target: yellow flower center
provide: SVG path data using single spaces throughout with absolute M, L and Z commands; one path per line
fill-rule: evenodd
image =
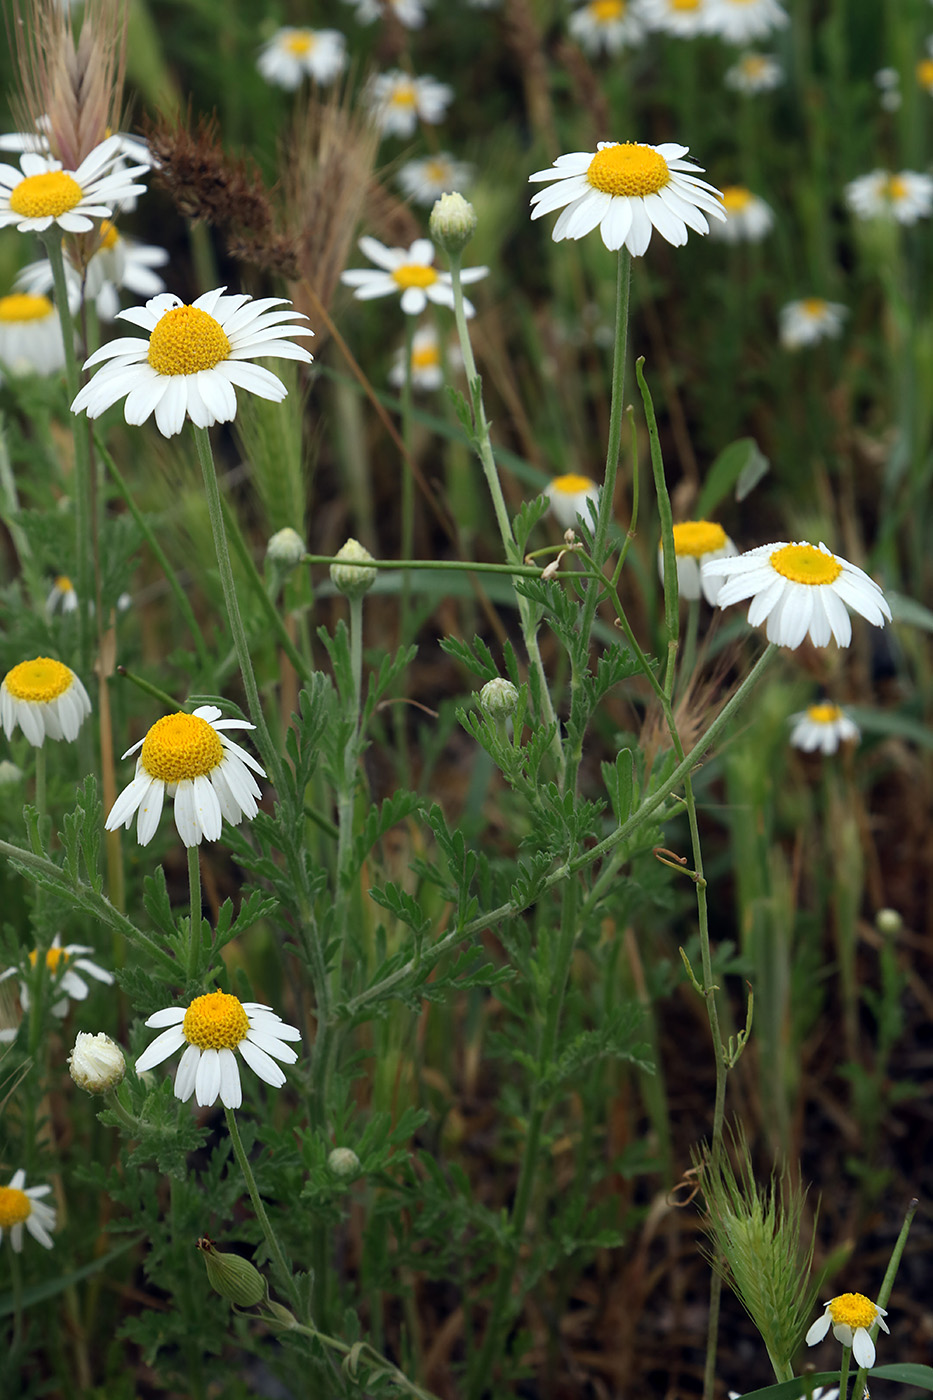
M 31 1201 L 24 1191 L 10 1187 L 0 1187 L 0 1227 L 5 1229 L 22 1223 L 28 1219 L 32 1211 Z
M 186 305 L 171 309 L 161 318 L 151 333 L 147 359 L 149 364 L 157 373 L 168 376 L 193 374 L 211 369 L 230 355 L 231 345 L 221 326 L 214 318 L 199 308 Z
M 626 8 L 625 0 L 593 0 L 590 9 L 591 16 L 597 23 L 609 23 L 624 16 Z
M 34 295 L 23 293 L 14 293 L 0 298 L 0 322 L 14 323 L 45 319 L 53 313 L 53 304 L 45 295 Z
M 58 972 L 60 964 L 64 965 L 70 960 L 71 954 L 65 949 L 58 947 L 50 947 L 45 954 L 45 961 L 47 970 L 54 975 Z M 29 962 L 34 968 L 37 960 L 37 953 L 35 949 L 29 952 Z
M 591 160 L 586 177 L 592 187 L 615 196 L 640 197 L 655 193 L 670 182 L 671 174 L 667 163 L 661 155 L 650 146 L 629 142 L 605 147 L 597 152 Z
M 669 0 L 670 8 L 674 11 L 684 11 L 688 12 L 697 10 L 700 6 L 701 0 Z
M 144 769 L 150 776 L 168 783 L 175 783 L 210 774 L 222 761 L 224 752 L 218 733 L 208 722 L 199 716 L 177 713 L 158 720 L 148 731 L 141 750 L 141 762 Z
M 748 207 L 752 199 L 750 191 L 746 187 L 732 186 L 725 186 L 722 191 L 722 198 L 727 214 L 733 214 L 740 213 Z
M 187 1041 L 203 1050 L 233 1049 L 245 1038 L 249 1028 L 248 1017 L 240 1002 L 235 996 L 218 991 L 198 997 L 190 1004 L 185 1014 L 182 1028 Z
M 673 533 L 675 552 L 678 556 L 700 557 L 717 550 L 724 548 L 727 542 L 727 537 L 723 529 L 718 523 L 703 520 L 679 523 L 673 526 Z
M 434 284 L 438 279 L 438 274 L 433 267 L 417 264 L 404 264 L 393 271 L 391 275 L 401 289 L 414 287 L 425 288 Z
M 67 666 L 51 658 L 39 657 L 31 661 L 19 663 L 8 672 L 3 683 L 11 696 L 17 700 L 47 704 L 57 699 L 69 690 L 73 681 L 73 674 Z
M 286 38 L 283 46 L 288 52 L 297 57 L 302 57 L 311 52 L 315 45 L 316 39 L 312 31 L 308 30 L 297 30 Z
M 815 723 L 828 725 L 836 723 L 842 716 L 841 710 L 838 706 L 828 703 L 822 703 L 809 706 L 807 710 L 807 718 Z
M 594 488 L 595 484 L 591 478 L 578 474 L 564 474 L 552 479 L 551 489 L 562 495 L 572 496 L 585 492 Z
M 13 212 L 25 218 L 57 217 L 70 210 L 80 203 L 84 193 L 80 185 L 71 175 L 59 170 L 47 172 L 27 177 L 14 188 L 10 195 L 10 207 Z
M 55 589 L 60 593 L 69 593 L 74 592 L 74 586 L 69 576 L 57 576 L 54 582 Z
M 828 554 L 809 544 L 789 544 L 771 554 L 769 561 L 774 570 L 792 582 L 813 586 L 827 585 L 835 581 L 842 572 L 842 568 L 833 555 Z
M 111 251 L 118 241 L 120 236 L 115 226 L 111 221 L 104 219 L 101 224 L 99 231 L 99 246 L 98 251 L 104 250 Z
M 755 54 L 751 54 L 742 59 L 739 66 L 746 77 L 754 79 L 760 76 L 766 71 L 767 65 L 767 61 L 763 56 Z
M 411 360 L 412 368 L 417 369 L 434 368 L 440 364 L 439 348 L 435 345 L 425 347 L 413 350 Z
M 906 181 L 899 175 L 893 174 L 887 177 L 882 190 L 883 197 L 892 202 L 898 202 L 904 199 L 908 193 Z
M 389 104 L 401 107 L 414 107 L 416 102 L 416 92 L 412 83 L 402 82 L 393 89 L 389 97 Z
M 921 86 L 928 89 L 933 88 L 933 58 L 926 58 L 917 63 L 916 76 Z
M 834 1324 L 847 1325 L 853 1329 L 869 1328 L 877 1321 L 878 1311 L 876 1305 L 863 1295 L 855 1293 L 847 1293 L 834 1298 L 829 1304 L 829 1311 Z
M 434 184 L 440 184 L 449 180 L 451 175 L 451 169 L 448 162 L 439 158 L 427 160 L 424 170 L 427 179 Z
M 826 311 L 827 304 L 824 299 L 816 298 L 805 298 L 802 303 L 802 307 L 806 315 L 815 319 L 821 317 Z

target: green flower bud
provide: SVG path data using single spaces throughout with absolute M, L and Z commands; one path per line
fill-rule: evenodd
M 265 1305 L 265 1318 L 271 1326 L 280 1328 L 284 1330 L 290 1330 L 300 1325 L 292 1312 L 281 1304 L 268 1299 Z
M 364 566 L 374 558 L 369 551 L 356 540 L 350 537 L 337 553 L 336 558 L 344 562 L 330 565 L 330 576 L 333 583 L 340 592 L 349 598 L 362 598 L 375 583 L 378 571 Z
M 306 551 L 304 542 L 295 530 L 290 527 L 285 527 L 271 536 L 267 545 L 267 561 L 283 570 L 290 570 L 300 564 Z
M 236 1254 L 219 1252 L 209 1238 L 203 1237 L 196 1242 L 205 1264 L 209 1282 L 214 1291 L 232 1303 L 243 1308 L 253 1307 L 267 1298 L 267 1282 L 252 1263 Z
M 353 1179 L 360 1173 L 360 1162 L 358 1156 L 352 1149 L 345 1147 L 339 1147 L 332 1150 L 327 1159 L 328 1169 L 341 1179 Z
M 73 1049 L 68 1058 L 69 1071 L 74 1082 L 82 1089 L 90 1093 L 104 1093 L 116 1089 L 124 1079 L 126 1067 L 122 1048 L 104 1033 L 94 1034 L 79 1032 Z
M 494 719 L 506 719 L 514 714 L 518 702 L 519 692 L 512 682 L 502 677 L 497 677 L 483 685 L 479 695 L 480 706 L 487 715 Z
M 460 193 L 443 193 L 433 206 L 429 221 L 430 236 L 437 245 L 449 253 L 459 253 L 468 243 L 476 229 L 478 221 L 475 209 Z

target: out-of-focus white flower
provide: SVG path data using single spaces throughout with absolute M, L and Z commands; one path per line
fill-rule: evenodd
M 708 560 L 734 556 L 738 552 L 735 545 L 718 523 L 705 520 L 678 523 L 673 526 L 679 597 L 689 600 L 697 600 L 702 593 L 708 603 L 715 606 L 723 581 L 702 574 L 702 564 Z M 658 568 L 662 583 L 664 578 L 663 544 L 658 545 Z
M 858 727 L 842 708 L 827 702 L 821 702 L 791 716 L 789 721 L 794 725 L 790 737 L 790 744 L 806 752 L 819 751 L 825 755 L 834 754 L 843 742 L 857 743 L 861 737 Z
M 415 133 L 419 121 L 431 125 L 441 122 L 453 97 L 453 89 L 431 77 L 414 77 L 400 69 L 373 77 L 366 89 L 366 99 L 376 125 L 383 134 L 407 138 Z
M 268 82 L 289 91 L 294 91 L 307 76 L 322 86 L 331 83 L 346 67 L 346 39 L 340 31 L 332 29 L 297 28 L 287 26 L 279 29 L 263 47 L 257 61 L 258 70 Z
M 442 194 L 465 189 L 474 179 L 474 167 L 469 163 L 457 160 L 445 151 L 423 158 L 410 160 L 401 167 L 397 175 L 398 182 L 407 197 L 422 205 L 430 206 Z
M 9 1233 L 11 1246 L 16 1254 L 22 1251 L 24 1229 L 46 1249 L 53 1248 L 53 1241 L 49 1232 L 55 1228 L 56 1212 L 54 1208 L 45 1204 L 41 1199 L 52 1191 L 50 1184 L 29 1188 L 25 1187 L 25 1170 L 19 1169 L 14 1174 L 7 1186 L 0 1187 L 0 1243 L 5 1232 Z
M 99 229 L 100 245 L 89 261 L 84 276 L 67 260 L 64 264 L 69 303 L 73 315 L 79 309 L 83 296 L 94 303 L 98 317 L 108 323 L 115 318 L 120 308 L 120 290 L 124 289 L 138 296 L 152 297 L 164 290 L 164 281 L 153 269 L 166 264 L 169 256 L 166 250 L 156 246 L 143 244 L 122 236 L 112 222 L 104 220 Z M 16 277 L 16 285 L 25 291 L 37 294 L 46 293 L 52 289 L 54 280 L 50 262 L 44 259 L 25 266 Z
M 829 302 L 821 298 L 812 297 L 788 303 L 779 311 L 779 337 L 781 345 L 786 349 L 794 350 L 815 344 L 826 338 L 836 338 L 840 335 L 845 318 L 848 314 L 848 308 L 841 304 Z
M 436 390 L 443 385 L 444 375 L 441 352 L 441 345 L 437 332 L 432 325 L 424 325 L 415 330 L 411 350 L 411 380 L 413 388 L 427 392 Z M 403 386 L 406 378 L 405 361 L 405 346 L 396 350 L 388 381 L 395 387 Z M 448 357 L 451 363 L 460 363 L 459 350 L 452 344 Z
M 134 178 L 144 173 L 148 167 L 141 165 L 120 170 L 114 167 L 123 147 L 120 136 L 112 136 L 92 150 L 76 171 L 65 171 L 59 162 L 39 153 L 28 151 L 21 156 L 19 170 L 4 164 L 0 165 L 0 228 L 15 225 L 20 232 L 42 232 L 54 223 L 70 234 L 91 232 L 94 218 L 111 218 L 114 211 L 135 195 L 145 192 L 145 186 L 133 183 Z
M 846 202 L 859 219 L 867 219 L 889 217 L 904 225 L 913 225 L 918 219 L 929 217 L 933 206 L 933 176 L 905 170 L 895 174 L 881 169 L 851 181 L 845 188 Z
M 647 27 L 681 38 L 693 38 L 708 32 L 710 0 L 638 0 L 637 14 Z
M 378 19 L 384 18 L 387 12 L 391 13 L 403 27 L 410 29 L 422 28 L 426 18 L 426 6 L 431 0 L 344 0 L 356 9 L 356 19 L 363 24 L 369 24 Z
M 376 265 L 376 269 L 350 269 L 342 273 L 341 282 L 354 288 L 354 296 L 362 301 L 401 293 L 401 310 L 408 315 L 420 315 L 429 302 L 453 308 L 454 300 L 450 275 L 433 267 L 435 249 L 429 239 L 416 239 L 409 249 L 387 247 L 372 237 L 365 236 L 359 240 L 360 250 Z M 461 283 L 471 283 L 481 279 L 489 273 L 487 267 L 474 267 L 461 270 Z M 466 316 L 472 316 L 475 310 L 469 300 L 463 299 Z
M 554 477 L 545 488 L 545 493 L 549 499 L 551 512 L 563 530 L 571 529 L 576 526 L 578 514 L 587 525 L 592 524 L 587 502 L 592 501 L 597 505 L 599 498 L 599 486 L 593 479 L 581 474 L 569 473 Z
M 78 608 L 78 601 L 76 592 L 72 581 L 68 576 L 62 575 L 56 577 L 46 601 L 46 609 L 51 614 L 59 611 L 64 614 L 75 612 Z
M 778 0 L 709 0 L 708 8 L 707 31 L 730 43 L 743 44 L 761 39 L 788 24 L 788 15 Z
M 724 81 L 727 87 L 747 95 L 755 95 L 774 90 L 783 82 L 783 70 L 777 60 L 771 56 L 751 51 L 742 55 L 737 62 L 725 72 Z
M 573 12 L 568 21 L 568 30 L 571 35 L 589 55 L 595 56 L 604 51 L 613 57 L 624 49 L 642 43 L 645 37 L 645 27 L 638 13 L 637 6 L 628 0 L 589 0 Z
M 65 362 L 62 327 L 57 309 L 47 296 L 14 292 L 0 298 L 0 383 L 5 374 L 17 378 L 32 374 L 47 376 L 61 371 Z
M 743 242 L 757 242 L 764 238 L 773 228 L 775 220 L 774 212 L 766 202 L 743 186 L 725 186 L 721 192 L 726 215 L 725 223 L 718 222 L 710 226 L 710 236 L 719 240 L 735 244 Z
M 0 717 L 5 735 L 9 740 L 17 724 L 33 747 L 41 747 L 46 737 L 57 740 L 74 741 L 81 725 L 91 710 L 91 702 L 82 683 L 75 673 L 62 663 L 50 658 L 38 657 L 32 660 L 19 663 L 8 672 L 0 685 Z
M 113 975 L 84 955 L 95 951 L 88 945 L 69 944 L 62 948 L 60 935 L 56 934 L 45 954 L 45 968 L 55 997 L 51 1009 L 53 1014 L 60 1019 L 67 1015 L 69 1000 L 83 1001 L 89 996 L 89 987 L 84 978 L 88 976 L 110 986 L 114 980 Z M 8 968 L 0 976 L 0 981 L 18 975 L 20 1000 L 25 1011 L 31 1007 L 28 978 L 37 961 L 37 952 L 33 949 L 21 966 Z

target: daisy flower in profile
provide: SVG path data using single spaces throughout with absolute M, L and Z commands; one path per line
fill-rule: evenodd
M 722 191 L 722 199 L 726 214 L 726 222 L 713 225 L 710 230 L 711 237 L 734 244 L 745 242 L 757 242 L 764 238 L 773 228 L 775 220 L 774 212 L 766 202 L 743 186 L 725 186 Z
M 432 391 L 442 387 L 444 380 L 440 340 L 434 327 L 426 324 L 415 331 L 412 342 L 411 357 L 411 379 L 413 388 L 424 391 Z M 400 388 L 405 382 L 405 346 L 397 350 L 388 376 L 390 384 Z M 458 365 L 462 362 L 458 350 L 451 345 L 448 357 L 449 363 Z
M 63 663 L 47 657 L 39 657 L 19 663 L 7 672 L 0 686 L 0 718 L 6 738 L 10 739 L 17 723 L 32 746 L 41 748 L 46 738 L 71 741 L 75 739 L 84 720 L 91 711 L 91 702 L 81 680 Z
M 743 44 L 763 38 L 788 24 L 788 15 L 778 0 L 709 0 L 707 31 L 730 43 Z
M 73 413 L 85 411 L 94 420 L 125 396 L 124 416 L 127 423 L 140 426 L 155 412 L 156 426 L 168 438 L 180 432 L 187 417 L 200 429 L 235 419 L 237 406 L 235 387 L 277 403 L 285 398 L 288 390 L 272 372 L 251 361 L 273 355 L 309 363 L 312 357 L 304 347 L 294 345 L 287 337 L 313 335 L 311 330 L 294 323 L 304 319 L 282 298 L 253 299 L 246 294 L 225 296 L 223 287 L 205 293 L 189 306 L 167 292 L 150 299 L 144 306 L 120 311 L 117 316 L 147 331 L 147 338 L 123 337 L 104 345 L 85 362 L 85 368 L 110 360 L 79 392 L 71 406 Z
M 72 580 L 67 576 L 61 575 L 56 577 L 46 601 L 46 608 L 49 615 L 60 611 L 63 614 L 76 612 L 78 607 L 77 595 Z
M 561 207 L 552 235 L 553 240 L 578 239 L 598 226 L 605 246 L 614 251 L 625 246 L 634 257 L 645 254 L 654 228 L 675 247 L 686 243 L 688 227 L 699 233 L 709 232 L 708 216 L 724 221 L 726 216 L 718 190 L 695 176 L 703 169 L 683 159 L 689 149 L 680 145 L 600 142 L 595 153 L 577 152 L 557 157 L 552 168 L 530 174 L 529 182 L 554 182 L 531 198 L 533 220 Z
M 134 779 L 118 797 L 106 820 L 105 829 L 114 830 L 123 824 L 128 830 L 137 811 L 137 843 L 145 847 L 155 834 L 165 797 L 174 797 L 174 819 L 179 834 L 187 847 L 201 844 L 202 837 L 216 841 L 221 836 L 222 818 L 237 826 L 244 815 L 251 820 L 258 811 L 256 799 L 262 794 L 249 770 L 265 778 L 265 771 L 249 753 L 227 737 L 223 731 L 255 728 L 246 720 L 220 719 L 221 709 L 207 705 L 190 714 L 181 712 L 165 716 L 152 725 L 144 738 L 124 753 L 123 759 L 140 749 Z
M 829 302 L 821 298 L 812 297 L 784 304 L 779 313 L 779 337 L 781 345 L 786 349 L 794 350 L 816 344 L 826 338 L 836 338 L 840 335 L 845 318 L 848 314 L 848 308 L 841 304 Z
M 812 1390 L 809 1400 L 838 1400 L 839 1395 L 839 1391 L 838 1387 L 829 1388 L 817 1387 Z M 732 1390 L 728 1392 L 729 1400 L 742 1400 L 742 1393 Z M 808 1400 L 807 1395 L 801 1395 L 798 1400 Z
M 825 701 L 811 706 L 791 716 L 789 721 L 794 725 L 790 737 L 790 744 L 808 753 L 819 751 L 825 755 L 836 753 L 841 743 L 857 743 L 860 738 L 860 731 L 855 723 L 840 707 Z
M 702 564 L 702 575 L 725 580 L 716 600 L 720 608 L 751 598 L 747 621 L 752 627 L 767 621 L 766 635 L 769 641 L 795 650 L 808 634 L 814 647 L 826 647 L 833 637 L 840 647 L 851 644 L 851 624 L 846 606 L 881 628 L 892 616 L 880 587 L 860 569 L 830 551 L 825 545 L 780 542 L 761 546 L 731 558 L 722 558 Z
M 287 26 L 278 30 L 262 48 L 257 63 L 258 70 L 268 82 L 289 91 L 296 90 L 306 76 L 322 85 L 330 84 L 346 67 L 346 39 L 340 31 L 332 29 L 295 28 Z
M 64 367 L 64 349 L 61 323 L 58 311 L 47 296 L 14 292 L 0 298 L 0 383 L 4 374 L 19 378 L 31 374 L 47 376 L 56 373 Z
M 863 1295 L 855 1293 L 845 1293 L 834 1298 L 826 1304 L 824 1314 L 811 1326 L 806 1335 L 806 1343 L 812 1346 L 822 1340 L 832 1324 L 834 1337 L 844 1346 L 850 1347 L 857 1366 L 870 1368 L 875 1362 L 875 1347 L 868 1330 L 878 1323 L 883 1331 L 890 1332 L 885 1320 L 886 1310 L 879 1307 Z
M 640 0 L 638 7 L 639 18 L 650 28 L 681 38 L 692 38 L 708 32 L 708 24 L 710 0 Z
M 365 300 L 401 293 L 401 309 L 407 315 L 421 315 L 428 302 L 453 308 L 454 300 L 450 275 L 439 271 L 433 266 L 435 250 L 430 240 L 421 238 L 415 240 L 409 249 L 389 248 L 372 237 L 365 236 L 359 240 L 359 248 L 379 269 L 351 269 L 341 273 L 341 282 L 354 288 L 354 297 Z M 489 272 L 487 267 L 474 267 L 461 270 L 461 280 L 465 285 L 482 279 Z M 464 298 L 464 313 L 471 318 L 476 309 Z
M 366 91 L 366 99 L 374 120 L 382 134 L 407 138 L 415 133 L 419 121 L 428 124 L 436 124 L 442 121 L 453 95 L 451 87 L 431 77 L 413 77 L 402 70 L 394 70 L 371 79 Z
M 626 47 L 639 45 L 645 37 L 645 29 L 635 6 L 628 0 L 590 0 L 573 12 L 568 21 L 568 31 L 590 57 L 603 52 L 615 56 Z
M 933 206 L 933 176 L 906 170 L 896 174 L 880 169 L 851 181 L 845 188 L 846 202 L 857 217 L 864 220 L 889 217 L 904 225 L 913 225 L 918 219 L 929 217 Z
M 551 512 L 563 530 L 573 529 L 576 525 L 578 514 L 587 525 L 591 522 L 587 501 L 599 502 L 599 485 L 590 477 L 580 474 L 569 473 L 555 477 L 548 483 L 544 493 L 548 498 Z
M 384 18 L 389 11 L 404 28 L 413 29 L 422 28 L 426 18 L 426 0 L 344 0 L 355 6 L 356 18 L 360 23 L 369 24 L 378 19 Z
M 741 56 L 738 61 L 727 70 L 724 76 L 726 86 L 745 95 L 756 95 L 773 90 L 783 83 L 783 71 L 778 61 L 771 56 L 749 51 Z
M 11 1248 L 17 1253 L 22 1252 L 24 1227 L 37 1242 L 47 1249 L 53 1248 L 53 1241 L 49 1232 L 56 1227 L 56 1210 L 41 1199 L 52 1191 L 50 1184 L 25 1188 L 26 1173 L 21 1169 L 15 1172 L 8 1185 L 0 1187 L 0 1243 L 5 1232 L 9 1233 Z
M 194 1094 L 198 1106 L 209 1107 L 219 1098 L 226 1108 L 236 1109 L 243 1101 L 236 1051 L 263 1081 L 277 1088 L 286 1083 L 286 1076 L 275 1060 L 290 1064 L 297 1062 L 297 1053 L 285 1042 L 301 1040 L 299 1030 L 283 1022 L 267 1005 L 251 1002 L 243 1003 L 236 997 L 218 990 L 195 998 L 187 1008 L 170 1007 L 156 1012 L 145 1021 L 146 1026 L 163 1030 L 136 1061 L 137 1075 L 155 1067 L 184 1046 L 174 1083 L 174 1096 L 184 1103 Z
M 56 934 L 45 954 L 45 967 L 56 999 L 51 1006 L 52 1013 L 60 1019 L 67 1015 L 69 1000 L 82 1001 L 88 997 L 89 989 L 85 976 L 108 985 L 114 984 L 114 976 L 84 955 L 95 951 L 88 945 L 69 944 L 62 948 L 60 935 Z M 18 975 L 20 1000 L 25 1011 L 30 1005 L 28 980 L 29 970 L 35 968 L 37 960 L 36 949 L 28 953 L 28 969 L 25 961 L 21 967 L 11 967 L 0 975 L 0 981 Z
M 164 290 L 166 284 L 154 269 L 168 263 L 168 252 L 160 247 L 144 244 L 121 235 L 113 223 L 105 218 L 98 230 L 99 243 L 97 250 L 91 257 L 83 275 L 69 262 L 65 262 L 66 285 L 73 314 L 80 308 L 82 297 L 94 303 L 99 319 L 109 322 L 115 318 L 120 308 L 120 291 L 124 289 L 138 296 L 153 297 Z M 46 294 L 52 289 L 54 280 L 51 265 L 46 259 L 25 266 L 16 277 L 16 286 L 33 294 Z
M 928 56 L 918 61 L 915 71 L 917 81 L 920 87 L 929 94 L 933 95 L 933 57 Z
M 460 191 L 469 186 L 474 177 L 474 168 L 469 163 L 457 160 L 446 152 L 440 152 L 422 159 L 414 159 L 405 163 L 398 172 L 397 180 L 405 195 L 421 205 L 432 205 L 439 196 L 445 193 Z
M 122 138 L 112 135 L 91 151 L 76 171 L 64 171 L 58 161 L 34 151 L 26 151 L 20 158 L 20 169 L 0 163 L 0 228 L 15 225 L 20 232 L 42 232 L 56 222 L 66 233 L 84 233 L 92 230 L 94 218 L 110 218 L 115 207 L 145 191 L 145 186 L 133 183 L 135 177 L 144 173 L 148 167 L 141 165 L 115 170 L 113 165 L 122 152 Z
M 704 576 L 701 565 L 708 560 L 735 556 L 738 552 L 736 546 L 718 523 L 705 520 L 678 523 L 673 526 L 679 597 L 689 600 L 699 599 L 701 593 L 708 603 L 715 605 L 722 585 L 720 580 Z M 662 584 L 664 578 L 663 545 L 659 544 L 658 567 Z

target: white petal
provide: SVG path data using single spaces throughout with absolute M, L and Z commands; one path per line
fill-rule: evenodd
M 242 1091 L 238 1065 L 235 1054 L 229 1048 L 223 1048 L 218 1053 L 220 1081 L 220 1097 L 223 1104 L 228 1108 L 234 1109 L 240 1107 L 242 1102 Z
M 298 1057 L 297 1052 L 283 1042 L 271 1033 L 251 1027 L 245 1039 L 250 1043 L 258 1047 L 275 1059 L 288 1063 L 295 1063 Z
M 174 1086 L 174 1096 L 184 1103 L 190 1098 L 195 1088 L 198 1068 L 202 1052 L 198 1046 L 189 1044 L 179 1063 Z
M 852 1349 L 853 1357 L 859 1367 L 869 1368 L 874 1365 L 875 1357 L 875 1348 L 868 1331 L 863 1328 L 857 1328 L 854 1334 Z
M 207 1107 L 215 1103 L 220 1091 L 221 1071 L 218 1051 L 209 1048 L 202 1051 L 197 1069 L 195 1084 L 195 1095 L 198 1106 Z
M 176 1052 L 185 1042 L 185 1037 L 180 1025 L 164 1030 L 146 1049 L 138 1058 L 135 1066 L 137 1074 L 142 1073 L 160 1064 Z
M 258 1046 L 248 1040 L 244 1040 L 239 1043 L 238 1050 L 246 1062 L 263 1081 L 275 1087 L 280 1087 L 286 1083 L 285 1073 L 268 1054 Z
M 152 1014 L 145 1022 L 145 1026 L 156 1028 L 171 1025 L 177 1025 L 182 1023 L 187 1009 L 173 1006 L 163 1009 Z

